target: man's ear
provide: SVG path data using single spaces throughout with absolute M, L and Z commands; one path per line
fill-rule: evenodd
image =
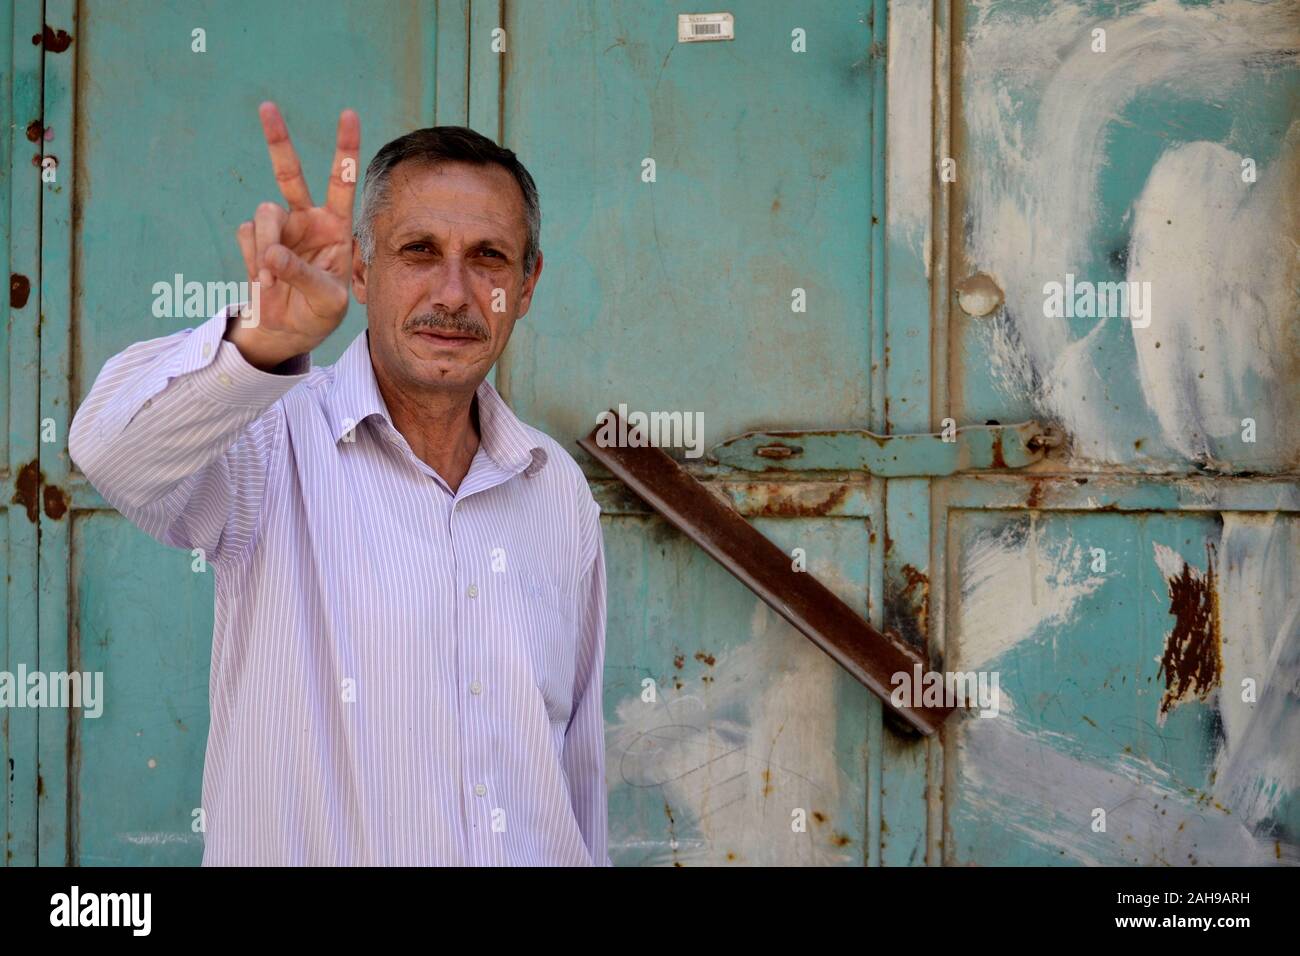
M 516 320 L 525 316 L 531 304 L 532 296 L 543 269 L 543 255 L 539 249 L 533 274 L 523 283 L 520 300 L 520 310 Z
M 351 282 L 353 293 L 359 303 L 366 304 L 366 281 L 368 269 L 362 258 L 360 244 L 354 237 L 352 245 L 352 275 Z

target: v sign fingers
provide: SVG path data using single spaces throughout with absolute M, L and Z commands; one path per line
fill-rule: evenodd
M 251 279 L 260 285 L 258 322 L 247 326 L 241 324 L 227 333 L 247 359 L 267 369 L 286 359 L 311 351 L 337 328 L 347 312 L 352 254 L 352 209 L 356 188 L 356 169 L 360 146 L 360 122 L 355 110 L 344 110 L 339 117 L 335 151 L 325 205 L 315 207 L 282 115 L 275 103 L 265 102 L 259 108 L 259 116 L 278 186 L 289 207 L 266 201 L 258 205 L 252 222 L 240 227 L 237 239 Z

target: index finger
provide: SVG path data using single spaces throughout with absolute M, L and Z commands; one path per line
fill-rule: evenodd
M 286 125 L 275 103 L 268 101 L 259 105 L 259 114 L 277 183 L 291 210 L 304 210 L 312 208 L 313 204 L 298 156 L 292 145 Z
M 360 126 L 358 113 L 346 108 L 340 115 L 337 132 L 336 148 L 327 191 L 326 208 L 351 225 L 358 167 L 357 167 L 360 144 Z

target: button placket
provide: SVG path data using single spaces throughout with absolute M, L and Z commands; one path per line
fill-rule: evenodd
M 457 670 L 456 679 L 459 686 L 468 686 L 471 694 L 480 702 L 483 686 L 481 679 L 465 680 L 468 675 L 479 671 L 481 664 L 472 641 L 464 639 L 469 632 L 469 621 L 478 621 L 475 605 L 484 597 L 478 584 L 466 579 L 474 573 L 472 561 L 462 561 L 460 550 L 456 545 L 456 532 L 459 502 L 453 499 L 447 505 L 448 538 L 451 542 L 452 572 L 460 593 L 455 639 L 457 646 L 455 658 Z M 490 837 L 490 809 L 484 800 L 488 793 L 487 781 L 490 777 L 490 758 L 484 741 L 472 735 L 483 713 L 478 710 L 465 710 L 461 716 L 462 758 L 462 778 L 469 787 L 471 804 L 467 809 L 470 826 L 469 838 L 474 856 L 481 862 L 486 862 L 484 841 Z

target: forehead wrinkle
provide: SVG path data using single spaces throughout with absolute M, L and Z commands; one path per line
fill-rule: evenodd
M 416 208 L 397 222 L 398 195 L 392 195 L 383 214 L 391 223 L 393 233 L 408 233 L 422 231 L 434 234 L 437 226 L 450 224 L 489 227 L 491 235 L 475 238 L 473 242 L 491 242 L 514 249 L 518 244 L 514 237 L 514 218 L 523 218 L 520 210 L 512 208 L 518 203 L 510 201 L 511 209 L 500 212 L 488 211 L 478 213 L 458 203 L 457 199 L 499 196 L 499 192 L 491 188 L 469 188 L 451 187 L 450 208 L 436 208 L 416 190 L 412 176 L 399 169 L 392 177 L 404 200 L 412 200 Z M 445 171 L 435 168 L 427 171 L 440 175 Z
M 420 236 L 429 236 L 439 240 L 441 227 L 451 224 L 471 226 L 487 226 L 486 231 L 472 234 L 465 240 L 465 245 L 489 244 L 512 250 L 516 247 L 517 243 L 507 232 L 496 231 L 502 224 L 491 218 L 472 216 L 444 216 L 434 212 L 431 216 L 422 212 L 402 222 L 394 222 L 389 234 L 395 239 L 405 239 Z

